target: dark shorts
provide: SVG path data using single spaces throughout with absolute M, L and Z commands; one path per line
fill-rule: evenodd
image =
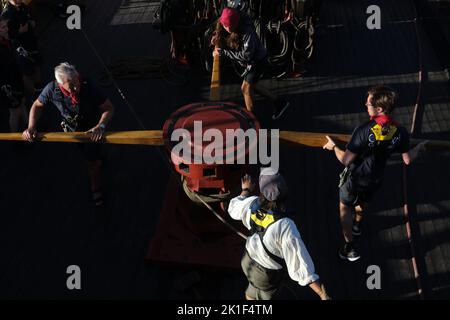
M 252 65 L 248 72 L 246 72 L 242 79 L 251 84 L 254 84 L 258 82 L 262 77 L 266 69 L 267 63 L 267 59 L 263 59 L 263 60 Z
M 381 183 L 365 183 L 364 185 L 358 184 L 351 176 L 347 178 L 345 183 L 340 187 L 339 192 L 340 202 L 348 206 L 355 206 L 360 202 L 369 203 L 372 199 L 375 192 L 379 187 Z
M 246 249 L 242 258 L 241 263 L 242 269 L 248 280 L 249 284 L 246 290 L 246 295 L 251 298 L 257 300 L 271 300 L 276 292 L 277 292 L 282 281 L 285 275 L 285 270 L 274 270 L 265 268 L 251 258 L 248 254 Z

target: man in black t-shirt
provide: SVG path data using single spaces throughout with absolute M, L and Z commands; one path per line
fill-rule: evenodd
M 401 153 L 403 161 L 407 166 L 425 148 L 425 141 L 409 151 L 409 135 L 406 129 L 398 124 L 390 115 L 397 104 L 398 96 L 396 92 L 387 86 L 378 86 L 369 90 L 366 105 L 370 120 L 355 129 L 345 151 L 340 149 L 331 138 L 327 136 L 328 141 L 323 148 L 334 152 L 339 161 L 346 167 L 341 176 L 339 196 L 340 196 L 340 216 L 343 233 L 346 243 L 339 252 L 339 256 L 344 260 L 355 261 L 361 257 L 353 245 L 353 235 L 357 236 L 361 235 L 361 225 L 362 215 L 366 211 L 374 193 L 380 187 L 387 160 L 394 153 Z M 352 219 L 352 210 L 356 215 Z
M 59 65 L 55 68 L 55 76 L 56 80 L 49 83 L 43 90 L 38 98 L 33 104 L 30 111 L 28 129 L 23 132 L 23 138 L 28 141 L 34 141 L 38 136 L 36 127 L 43 107 L 47 105 L 54 105 L 58 110 L 62 118 L 61 127 L 66 132 L 83 131 L 91 135 L 92 142 L 98 142 L 103 136 L 105 129 L 113 114 L 114 108 L 110 101 L 89 81 L 81 78 L 75 67 L 66 62 Z M 100 167 L 101 163 L 99 145 L 95 144 L 82 145 L 84 153 L 87 159 L 89 172 L 91 180 L 91 187 L 93 199 L 97 206 L 102 205 L 102 195 L 100 189 Z

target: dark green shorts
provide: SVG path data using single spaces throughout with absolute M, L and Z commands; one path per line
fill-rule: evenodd
M 249 283 L 246 291 L 246 295 L 251 298 L 257 300 L 271 300 L 278 289 L 284 277 L 285 273 L 283 269 L 278 270 L 270 269 L 265 268 L 255 261 L 249 256 L 246 250 L 241 261 L 241 265 L 244 273 L 246 276 Z

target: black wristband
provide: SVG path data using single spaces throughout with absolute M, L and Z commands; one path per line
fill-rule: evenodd
M 243 188 L 242 191 L 243 193 L 245 191 L 250 193 L 250 189 L 248 188 Z

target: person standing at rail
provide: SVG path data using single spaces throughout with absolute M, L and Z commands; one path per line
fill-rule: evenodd
M 97 142 L 101 140 L 106 128 L 114 113 L 114 108 L 109 99 L 105 96 L 87 79 L 82 79 L 80 75 L 74 66 L 66 62 L 55 67 L 55 76 L 56 80 L 49 83 L 43 90 L 38 98 L 33 104 L 30 111 L 28 128 L 23 133 L 23 139 L 31 142 L 38 139 L 37 124 L 44 106 L 51 105 L 55 105 L 62 117 L 61 128 L 66 132 L 84 131 L 91 136 L 92 142 Z M 79 144 L 86 159 L 91 183 L 92 198 L 96 206 L 101 206 L 103 203 L 103 196 L 101 190 L 100 168 L 102 163 L 101 158 L 101 145 L 97 144 Z
M 245 175 L 242 179 L 242 193 L 230 201 L 228 212 L 231 217 L 236 220 L 241 220 L 245 227 L 250 230 L 251 234 L 247 239 L 245 252 L 241 261 L 241 265 L 249 283 L 245 295 L 247 300 L 271 300 L 281 286 L 285 274 L 289 274 L 290 278 L 303 286 L 308 286 L 323 300 L 331 299 L 326 292 L 324 285 L 320 283 L 319 277 L 315 272 L 314 264 L 302 240 L 294 221 L 287 216 L 285 204 L 287 196 L 287 188 L 284 178 L 272 168 L 263 168 L 260 173 L 259 184 L 260 196 L 251 195 L 254 185 L 249 175 Z
M 247 111 L 254 112 L 254 90 L 262 95 L 269 98 L 274 104 L 274 110 L 272 119 L 276 120 L 283 114 L 290 104 L 289 102 L 279 99 L 257 83 L 261 77 L 267 64 L 267 51 L 258 37 L 251 21 L 246 15 L 241 14 L 238 10 L 231 8 L 224 8 L 220 17 L 217 23 L 215 32 L 210 44 L 215 46 L 212 56 L 224 56 L 240 64 L 245 70 L 241 76 L 243 80 L 241 87 Z
M 9 37 L 7 21 L 3 16 L 0 16 L 0 107 L 9 108 L 9 126 L 11 132 L 18 132 L 21 118 L 26 122 L 28 121 L 28 117 L 25 105 L 24 86 L 21 72 L 17 60 L 16 54 L 9 40 Z
M 357 261 L 361 257 L 353 244 L 353 237 L 362 235 L 361 222 L 363 217 L 375 192 L 380 188 L 384 171 L 388 158 L 395 152 L 401 153 L 404 164 L 409 165 L 425 147 L 426 142 L 419 143 L 414 149 L 409 150 L 409 135 L 406 129 L 396 122 L 391 115 L 398 102 L 398 94 L 388 86 L 378 86 L 370 89 L 367 94 L 366 107 L 370 120 L 359 126 L 355 129 L 345 151 L 339 148 L 331 137 L 326 136 L 328 141 L 322 148 L 334 152 L 337 158 L 345 167 L 340 176 L 339 193 L 340 200 L 339 207 L 341 225 L 345 242 L 339 253 L 340 258 L 350 261 Z
M 36 87 L 40 85 L 41 80 L 40 71 L 41 56 L 38 47 L 38 43 L 36 33 L 36 22 L 31 15 L 31 11 L 30 10 L 23 0 L 4 0 L 4 9 L 2 14 L 8 21 L 9 33 L 9 37 L 15 49 L 19 55 L 19 61 L 26 91 L 29 96 L 34 96 Z

